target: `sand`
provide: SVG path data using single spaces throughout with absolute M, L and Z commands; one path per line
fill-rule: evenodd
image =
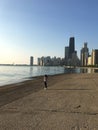
M 14 84 L 0 87 L 0 130 L 98 130 L 98 75 L 97 73 L 95 74 L 65 74 L 53 76 L 49 76 L 48 79 L 48 89 L 46 90 L 43 89 L 44 86 L 43 81 L 43 77 L 37 77 L 33 80 L 26 81 L 21 83 Z

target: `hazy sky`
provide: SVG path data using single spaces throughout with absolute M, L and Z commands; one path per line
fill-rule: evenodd
M 80 56 L 80 50 L 85 42 L 88 42 L 88 47 L 91 53 L 91 49 L 98 49 L 98 0 L 0 0 L 0 63 L 24 63 L 30 64 L 29 63 L 30 56 L 34 56 L 35 61 L 36 63 L 36 58 L 43 56 L 60 57 L 64 58 L 64 47 L 69 45 L 69 38 L 73 36 L 75 37 L 75 48 L 78 52 L 78 56 Z

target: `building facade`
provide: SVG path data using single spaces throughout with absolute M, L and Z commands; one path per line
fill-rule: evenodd
M 73 52 L 74 54 L 75 48 L 75 38 L 74 37 L 70 37 L 69 42 L 69 57 L 71 60 L 72 57 Z
M 91 59 L 91 64 L 95 66 L 98 66 L 98 49 L 94 49 L 96 50 L 92 50 Z
M 79 66 L 80 64 L 80 63 L 79 59 L 77 55 L 77 51 L 75 51 L 75 38 L 74 37 L 70 37 L 69 40 L 69 46 L 66 46 L 65 49 L 65 59 L 64 64 L 67 66 Z
M 81 66 L 87 66 L 88 62 L 89 50 L 87 46 L 87 43 L 84 43 L 84 47 L 81 49 L 81 53 L 80 56 L 81 54 L 80 60 L 81 58 Z
M 43 66 L 58 66 L 62 65 L 62 61 L 63 62 L 61 58 L 60 57 L 56 58 L 56 57 L 51 58 L 50 56 L 46 56 L 48 57 L 44 57 L 38 58 L 38 65 Z
M 34 59 L 32 55 L 30 58 L 30 66 L 33 66 L 33 61 Z
M 69 57 L 69 46 L 65 47 L 65 59 L 67 60 Z
M 91 54 L 88 58 L 88 62 L 87 65 L 90 66 L 92 65 L 91 59 L 92 61 Z

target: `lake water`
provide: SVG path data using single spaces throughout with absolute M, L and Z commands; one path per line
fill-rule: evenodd
M 45 74 L 50 75 L 60 74 L 65 73 L 93 73 L 98 72 L 98 70 L 92 69 L 91 68 L 83 69 L 78 68 L 74 69 L 70 68 L 72 69 L 67 69 L 66 67 L 66 69 L 63 67 L 55 67 L 51 66 L 53 67 L 48 66 L 50 67 L 40 66 L 0 66 L 0 86 L 8 84 L 16 83 L 19 82 L 30 79 L 30 77 L 41 76 Z

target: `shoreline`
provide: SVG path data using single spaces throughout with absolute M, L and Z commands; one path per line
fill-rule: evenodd
M 29 77 L 25 77 L 21 79 L 19 79 L 16 81 L 9 81 L 9 84 L 8 82 L 4 84 L 4 83 L 0 85 L 0 87 L 10 85 L 16 84 L 27 81 L 31 80 L 35 80 L 34 79 L 39 77 L 43 77 L 45 75 L 37 75 L 39 76 Z M 50 76 L 62 74 L 66 74 L 64 73 L 60 73 L 56 74 L 51 74 L 47 76 Z
M 1 77 L 1 82 L 0 87 L 3 86 L 9 85 L 12 84 L 19 83 L 23 82 L 27 80 L 32 80 L 33 78 L 42 76 L 45 74 L 41 75 L 40 75 L 32 77 L 33 76 L 29 77 L 25 77 L 21 78 L 21 76 L 18 80 L 17 78 L 15 79 L 14 79 L 10 80 L 12 79 L 7 80 L 6 79 L 4 83 Z M 70 69 L 66 71 L 65 69 L 63 73 L 49 74 L 50 75 L 56 75 L 61 74 L 65 74 L 76 73 L 74 74 L 78 73 L 93 73 L 91 72 L 90 72 L 91 70 L 89 72 L 83 72 L 79 70 L 72 70 L 75 69 L 88 69 L 98 70 L 98 68 L 92 67 L 83 67 L 69 68 L 67 66 L 67 69 Z M 66 68 L 66 66 L 62 67 L 65 68 Z M 71 71 L 69 70 L 72 69 Z M 97 73 L 96 71 L 95 73 Z M 75 72 L 72 72 L 73 71 Z
M 37 92 L 41 90 L 43 90 L 44 87 L 43 76 L 36 76 L 35 79 L 31 80 L 33 79 L 23 81 L 18 83 L 8 84 L 9 85 L 0 86 L 0 107 L 4 105 L 8 104 L 16 100 L 20 99 L 33 93 Z M 71 73 L 73 74 L 60 74 L 52 75 L 48 75 L 48 83 L 49 87 L 59 81 L 59 77 L 61 79 L 60 82 L 61 82 L 63 78 L 64 80 L 64 77 L 72 75 L 81 75 L 79 74 L 75 74 Z
M 38 92 L 40 90 L 44 88 L 43 76 L 34 76 L 36 77 L 31 77 L 31 79 L 26 80 L 19 82 L 5 85 L 1 86 L 0 87 L 0 96 L 4 95 L 2 94 L 11 93 L 11 91 L 14 95 L 15 91 L 18 93 L 18 92 L 21 93 L 22 93 L 23 90 L 24 92 L 23 91 L 24 94 L 26 90 L 27 92 L 28 90 L 28 94 L 27 95 L 34 92 Z M 97 75 L 98 73 L 91 74 L 89 73 L 64 73 L 62 74 L 48 75 L 48 83 L 50 87 L 52 84 L 55 84 L 55 79 L 57 83 L 59 81 L 59 77 L 61 79 L 60 81 L 61 83 L 62 79 L 64 79 L 64 77 L 68 77 L 72 76 L 71 77 L 79 75 L 81 76 L 82 75 L 86 76 L 84 75 Z M 17 94 L 18 97 L 17 98 L 21 98 L 23 96 L 24 98 L 25 94 L 21 95 L 19 95 Z M 16 98 L 14 99 L 16 100 Z
M 45 76 L 43 75 L 38 75 L 40 76 L 28 77 L 20 79 L 17 81 L 8 83 L 1 85 L 0 86 L 1 87 L 11 85 L 18 84 L 22 83 L 26 81 L 35 80 L 37 78 Z M 56 74 L 52 74 L 47 76 L 54 76 L 59 75 L 68 74 L 70 73 L 60 73 Z
M 20 79 L 20 81 L 10 83 L 2 85 L 0 85 L 0 89 L 3 87 L 16 86 L 27 83 L 27 82 L 31 81 L 32 82 L 33 81 L 41 78 L 43 82 L 43 79 L 42 79 L 44 75 L 40 75 L 40 76 L 29 77 L 22 79 Z M 92 74 L 90 75 L 94 74 L 98 74 L 98 73 L 85 73 L 87 72 L 83 73 L 82 72 L 80 73 L 73 73 L 72 71 L 69 73 L 60 73 L 56 74 L 48 75 L 48 77 L 51 77 L 63 75 L 72 75 L 70 74 L 74 75 L 78 75 L 77 74 L 79 75 L 84 74 L 82 75 L 87 74 Z

